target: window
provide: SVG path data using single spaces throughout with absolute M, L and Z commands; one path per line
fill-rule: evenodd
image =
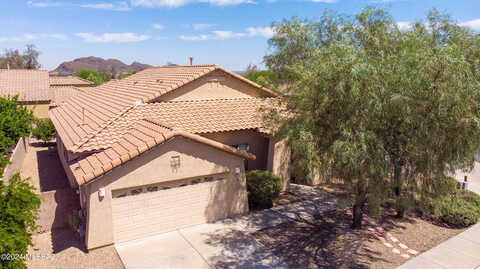
M 241 151 L 245 152 L 249 152 L 249 144 L 239 144 L 235 145 L 233 145 L 231 146 Z M 244 162 L 245 170 L 248 171 L 248 160 L 246 159 L 244 159 Z
M 149 192 L 153 192 L 158 191 L 158 186 L 149 186 L 151 187 L 147 187 L 147 191 Z
M 131 195 L 137 195 L 141 193 L 142 193 L 143 190 L 140 188 L 141 189 L 136 189 L 131 191 Z

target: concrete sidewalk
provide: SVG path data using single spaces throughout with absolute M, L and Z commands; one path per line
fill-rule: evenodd
M 444 269 L 448 268 L 463 269 L 480 269 L 480 222 L 466 231 L 425 252 L 400 266 L 396 269 L 413 269 L 419 268 Z M 480 163 L 476 161 L 474 169 L 470 172 L 457 171 L 454 176 L 458 181 L 463 181 L 465 175 L 468 179 L 468 189 L 480 195 Z

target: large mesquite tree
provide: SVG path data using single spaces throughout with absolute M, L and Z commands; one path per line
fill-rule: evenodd
M 313 160 L 313 164 L 323 170 L 327 169 L 333 177 L 342 178 L 353 200 L 353 227 L 360 227 L 363 213 L 367 206 L 374 209 L 387 198 L 395 198 L 398 215 L 403 215 L 407 202 L 422 195 L 427 197 L 435 194 L 435 189 L 447 181 L 447 175 L 459 167 L 465 167 L 473 163 L 475 153 L 480 149 L 480 124 L 479 37 L 467 29 L 458 26 L 447 17 L 432 10 L 425 23 L 417 22 L 410 29 L 402 31 L 385 11 L 372 8 L 367 8 L 351 19 L 327 13 L 318 21 L 294 19 L 275 26 L 276 35 L 269 41 L 273 51 L 265 57 L 267 66 L 279 75 L 289 87 L 288 97 L 284 98 L 288 109 L 287 117 L 280 117 L 281 132 L 297 144 L 307 145 L 309 154 L 304 156 Z

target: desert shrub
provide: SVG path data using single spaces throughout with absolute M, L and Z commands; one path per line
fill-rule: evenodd
M 445 195 L 441 197 L 437 198 L 432 201 L 433 217 L 450 226 L 461 227 L 466 227 L 476 223 L 480 217 L 480 196 L 468 190 L 459 190 L 449 195 Z
M 270 171 L 254 170 L 249 172 L 248 172 L 246 176 L 247 182 L 248 198 L 249 204 L 251 208 L 268 208 L 273 206 L 273 199 L 278 197 L 282 189 L 282 180 L 271 172 Z
M 47 142 L 51 140 L 55 137 L 56 131 L 54 126 L 51 120 L 49 119 L 39 119 L 35 121 L 36 127 L 32 129 L 32 136 L 36 138 L 45 142 Z
M 32 232 L 36 227 L 35 223 L 39 207 L 41 202 L 40 198 L 34 191 L 34 187 L 30 185 L 28 179 L 22 179 L 18 173 L 9 179 L 7 184 L 0 180 L 0 254 L 16 254 L 23 255 L 27 254 L 27 248 L 32 245 Z M 0 268 L 26 268 L 25 260 L 21 259 L 0 259 Z

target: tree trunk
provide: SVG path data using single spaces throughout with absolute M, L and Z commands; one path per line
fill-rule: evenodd
M 359 229 L 362 227 L 363 211 L 363 205 L 359 204 L 355 204 L 353 207 L 353 222 L 351 228 L 354 229 Z
M 405 213 L 405 209 L 403 205 L 402 204 L 402 200 L 401 195 L 403 182 L 402 177 L 402 170 L 403 166 L 398 162 L 395 162 L 394 169 L 394 189 L 396 205 L 397 214 L 396 217 L 399 218 L 403 218 Z

